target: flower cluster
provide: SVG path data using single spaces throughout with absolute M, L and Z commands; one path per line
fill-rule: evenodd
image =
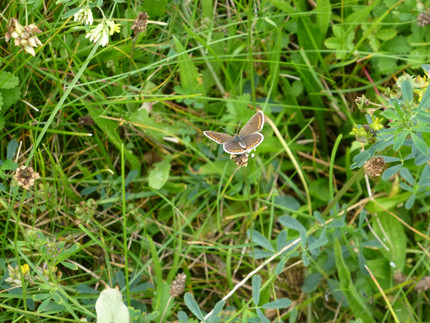
M 18 185 L 27 190 L 29 190 L 31 186 L 33 186 L 35 182 L 36 179 L 40 178 L 40 176 L 36 171 L 35 173 L 32 167 L 20 166 L 16 171 L 14 176 L 14 180 L 16 181 Z
M 232 159 L 235 161 L 237 166 L 242 167 L 246 167 L 248 164 L 248 160 L 249 154 L 247 153 L 243 153 L 245 154 L 232 154 L 230 155 L 230 159 Z
M 31 24 L 27 26 L 22 26 L 16 18 L 10 18 L 9 23 L 7 27 L 7 31 L 5 34 L 5 38 L 7 42 L 12 38 L 14 39 L 15 45 L 20 47 L 24 49 L 28 53 L 33 56 L 35 56 L 35 52 L 34 48 L 35 48 L 42 44 L 41 42 L 35 34 L 42 32 L 35 24 Z
M 91 9 L 88 7 L 84 7 L 86 8 L 82 8 L 75 14 L 74 15 L 74 21 L 81 22 L 85 24 L 92 25 L 93 23 L 93 15 Z
M 381 157 L 374 157 L 365 162 L 364 166 L 365 174 L 372 177 L 377 177 L 381 176 L 385 169 L 385 164 L 386 166 L 384 159 Z
M 137 37 L 139 33 L 145 32 L 147 25 L 149 15 L 145 12 L 139 12 L 138 17 L 135 19 L 131 28 L 134 32 L 135 33 L 135 37 Z
M 170 290 L 169 292 L 172 297 L 177 297 L 181 295 L 183 293 L 185 286 L 186 279 L 186 275 L 184 274 L 179 273 L 176 278 L 172 281 Z
M 102 19 L 104 20 L 99 24 L 86 35 L 86 38 L 89 38 L 91 42 L 97 43 L 99 40 L 102 47 L 106 46 L 109 41 L 109 34 L 112 35 L 116 32 L 120 32 L 120 24 L 115 24 L 113 20 Z
M 15 286 L 21 286 L 22 284 L 20 272 L 20 268 L 21 269 L 25 281 L 30 281 L 30 269 L 28 264 L 25 264 L 21 266 L 22 267 L 16 266 L 14 267 L 10 265 L 8 265 L 8 272 L 9 276 L 5 281 Z
M 94 199 L 90 199 L 86 201 L 82 201 L 76 206 L 75 213 L 76 217 L 81 221 L 82 221 L 86 224 L 88 224 L 93 218 L 97 207 L 96 203 Z

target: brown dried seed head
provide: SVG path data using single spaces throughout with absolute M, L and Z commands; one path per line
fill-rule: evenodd
M 36 179 L 40 178 L 40 176 L 36 171 L 35 173 L 32 167 L 20 166 L 16 171 L 14 176 L 14 180 L 18 183 L 18 185 L 27 190 L 32 186 L 33 186 Z
M 423 27 L 429 24 L 430 24 L 430 15 L 427 13 L 420 13 L 417 19 L 417 22 L 418 26 Z
M 415 286 L 414 288 L 419 292 L 423 292 L 428 290 L 429 288 L 430 290 L 430 276 L 424 276 Z
M 131 28 L 134 32 L 136 37 L 139 33 L 146 31 L 147 21 L 149 17 L 147 13 L 145 12 L 139 12 L 138 17 L 135 19 Z
M 185 287 L 186 275 L 182 273 L 183 274 L 178 274 L 173 282 L 171 283 L 171 287 L 169 292 L 172 297 L 176 297 L 181 295 L 183 292 Z
M 246 153 L 244 154 L 234 154 L 230 155 L 230 159 L 233 159 L 236 163 L 237 166 L 241 167 L 245 167 L 247 166 L 248 158 L 248 154 Z
M 404 282 L 405 281 L 407 277 L 401 272 L 400 271 L 396 271 L 394 274 L 393 280 L 394 278 L 395 283 L 399 284 Z
M 380 176 L 383 172 L 385 168 L 385 162 L 383 158 L 381 157 L 375 157 L 365 162 L 364 167 L 365 172 L 367 176 L 375 177 Z

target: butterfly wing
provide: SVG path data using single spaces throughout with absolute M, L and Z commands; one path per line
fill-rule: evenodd
M 251 117 L 251 118 L 240 131 L 239 134 L 241 136 L 245 136 L 257 131 L 259 131 L 263 128 L 264 122 L 264 115 L 262 111 L 258 111 L 258 112 Z
M 240 146 L 238 141 L 234 140 L 224 143 L 223 147 L 224 151 L 230 154 L 240 154 L 245 153 L 249 150 L 248 149 L 247 147 L 244 148 Z
M 255 132 L 256 133 L 252 133 L 243 137 L 242 138 L 242 139 L 245 143 L 247 148 L 245 148 L 249 151 L 255 148 L 260 144 L 261 144 L 264 139 L 264 137 L 261 133 Z
M 223 133 L 211 131 L 204 131 L 203 133 L 210 139 L 218 143 L 218 144 L 222 144 L 232 140 L 234 138 L 231 135 Z
M 241 138 L 244 143 L 245 143 L 245 147 L 241 147 L 238 140 L 234 140 L 224 143 L 223 147 L 226 152 L 230 154 L 241 154 L 246 153 L 255 148 L 264 140 L 264 136 L 261 134 L 256 132 L 245 136 Z

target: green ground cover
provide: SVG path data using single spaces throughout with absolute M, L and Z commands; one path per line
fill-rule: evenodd
M 430 193 L 430 95 L 428 75 L 430 59 L 430 2 L 410 0 L 361 1 L 295 0 L 228 1 L 106 0 L 14 0 L 1 2 L 0 143 L 0 322 L 202 322 L 430 322 L 430 234 L 428 197 Z M 205 131 L 238 133 L 239 139 Z M 224 148 L 212 140 L 231 140 Z

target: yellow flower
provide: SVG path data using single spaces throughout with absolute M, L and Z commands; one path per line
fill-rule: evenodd
M 372 117 L 372 119 L 373 123 L 369 125 L 371 129 L 375 130 L 376 131 L 383 129 L 383 127 L 384 127 L 382 123 L 381 123 L 383 119 L 381 118 L 376 117 Z
M 24 275 L 31 270 L 30 269 L 30 268 L 28 264 L 25 264 L 21 266 L 21 270 Z
M 109 27 L 110 29 L 110 35 L 112 35 L 116 32 L 119 33 L 121 29 L 121 25 L 119 24 L 115 24 L 113 20 L 107 20 L 106 23 Z

